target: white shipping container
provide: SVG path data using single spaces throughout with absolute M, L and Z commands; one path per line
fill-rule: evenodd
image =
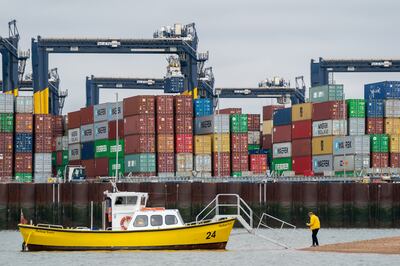
M 52 173 L 50 172 L 34 172 L 34 183 L 47 183 L 50 177 L 52 177 Z
M 286 142 L 284 143 L 277 143 L 273 144 L 273 158 L 278 158 L 291 157 L 292 153 L 292 149 L 291 142 Z
M 79 144 L 71 144 L 73 145 L 69 145 L 68 153 L 70 162 L 71 161 L 76 160 L 80 160 L 81 158 L 81 145 Z
M 123 103 L 121 100 L 120 102 L 114 103 L 109 103 L 108 106 L 107 117 L 109 121 L 113 121 L 119 119 L 123 119 Z
M 346 135 L 347 131 L 347 121 L 345 120 L 324 120 L 322 121 L 317 121 L 313 122 L 312 126 L 313 128 L 313 136 L 316 137 L 322 136 L 339 135 Z
M 76 128 L 74 129 L 69 129 L 68 132 L 68 143 L 71 144 L 80 143 L 80 128 Z
M 94 116 L 94 122 L 96 122 L 107 121 L 108 117 L 108 113 L 107 112 L 109 107 L 109 103 L 105 103 L 97 105 L 96 104 L 93 108 Z
M 37 173 L 47 173 L 52 171 L 52 162 L 51 153 L 35 153 L 34 156 L 34 172 Z
M 365 135 L 365 118 L 349 118 L 348 123 L 348 135 Z
M 261 133 L 260 131 L 248 131 L 248 144 L 253 145 L 260 145 L 260 141 Z
M 384 109 L 385 113 L 385 117 L 400 117 L 400 100 L 394 99 L 388 99 L 390 100 L 385 100 L 385 107 Z
M 15 105 L 16 113 L 33 113 L 33 97 L 31 96 L 18 96 L 17 98 L 16 96 Z
M 338 156 L 334 156 L 334 171 L 356 171 L 369 168 L 370 164 L 370 157 L 369 155 L 365 155 L 359 154 L 361 155 L 354 155 Z
M 177 153 L 176 156 L 176 171 L 178 175 L 178 172 L 192 172 L 193 168 L 193 155 L 190 153 Z
M 362 136 L 340 136 L 334 137 L 333 142 L 333 154 L 336 155 L 340 155 L 363 154 L 370 154 L 370 136 L 368 135 L 364 135 Z
M 1 93 L 0 96 L 0 113 L 14 113 L 14 95 L 10 94 Z
M 99 122 L 94 124 L 94 139 L 97 140 L 107 139 L 108 137 L 108 122 L 106 121 L 104 122 Z
M 331 155 L 322 155 L 320 156 L 313 156 L 312 158 L 313 172 L 316 173 L 322 173 L 333 170 L 333 156 Z
M 81 141 L 82 143 L 87 142 L 93 141 L 94 139 L 94 125 L 92 124 L 87 124 L 89 125 L 85 125 L 81 126 L 80 130 L 81 134 Z
M 207 154 L 203 154 L 205 155 L 195 155 L 194 166 L 195 171 L 198 172 L 211 172 L 212 170 L 212 159 L 211 155 Z

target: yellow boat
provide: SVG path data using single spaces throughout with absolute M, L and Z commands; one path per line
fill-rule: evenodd
M 63 228 L 62 226 L 42 224 L 35 225 L 19 224 L 18 226 L 23 238 L 23 249 L 31 251 L 49 251 L 54 250 L 73 251 L 96 250 L 178 250 L 201 249 L 225 249 L 228 240 L 235 221 L 234 217 L 217 221 L 205 221 L 188 224 L 184 223 L 177 209 L 151 208 L 146 207 L 148 194 L 139 192 L 105 192 L 107 206 L 102 230 L 92 230 L 88 228 Z M 106 223 L 110 226 L 106 229 Z

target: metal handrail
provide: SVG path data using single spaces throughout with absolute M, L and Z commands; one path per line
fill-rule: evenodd
M 46 224 L 40 223 L 40 224 L 35 225 L 38 227 L 51 228 L 63 229 L 64 228 L 62 225 Z
M 294 231 L 297 227 L 296 226 L 292 224 L 282 220 L 278 218 L 273 216 L 266 213 L 263 213 L 259 222 L 257 229 L 261 226 L 265 227 L 269 229 L 276 229 L 271 227 L 266 224 L 263 223 L 264 217 L 267 217 L 277 221 L 281 223 L 280 229 L 283 229 L 283 226 L 286 225 L 293 228 Z

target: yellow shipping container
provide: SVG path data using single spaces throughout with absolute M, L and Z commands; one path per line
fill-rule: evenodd
M 390 142 L 389 147 L 390 153 L 400 153 L 400 135 L 391 135 L 390 138 Z
M 272 134 L 273 126 L 273 120 L 265 120 L 267 121 L 263 121 L 262 129 L 262 133 L 263 135 L 267 135 Z
M 213 152 L 230 152 L 230 134 L 228 133 L 223 133 L 219 134 L 213 134 Z
M 204 154 L 211 154 L 212 152 L 212 135 L 195 135 L 195 140 L 194 151 L 195 155 Z
M 312 103 L 302 103 L 304 104 L 300 104 L 292 105 L 292 121 L 311 120 L 312 118 Z
M 316 137 L 312 139 L 312 154 L 315 155 L 321 155 L 332 154 L 333 150 L 333 136 L 327 136 L 325 137 Z
M 399 135 L 400 133 L 400 118 L 385 118 L 384 121 L 384 132 L 385 134 L 394 135 Z

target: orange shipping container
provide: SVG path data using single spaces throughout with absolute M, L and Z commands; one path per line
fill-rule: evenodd
M 213 134 L 213 141 L 212 139 L 213 145 L 213 152 L 230 152 L 230 134 L 228 133 L 221 133 L 219 134 Z
M 195 135 L 195 144 L 194 149 L 195 155 L 202 154 L 211 154 L 212 150 L 212 135 Z
M 267 121 L 263 121 L 262 128 L 262 134 L 264 135 L 268 135 L 272 134 L 273 126 L 273 120 L 265 120 Z
M 400 133 L 400 118 L 384 118 L 384 132 L 385 134 L 394 135 L 399 135 Z
M 157 152 L 162 153 L 173 153 L 174 151 L 174 135 L 172 134 L 161 134 L 157 135 Z
M 304 104 L 300 104 L 292 105 L 292 121 L 311 120 L 312 118 L 312 103 L 302 103 Z
M 400 153 L 400 135 L 391 135 L 390 138 L 390 144 L 389 149 L 390 147 L 390 153 Z
M 319 155 L 332 154 L 333 150 L 333 137 L 331 136 L 328 136 L 324 137 L 316 137 L 312 139 L 312 154 L 315 155 Z

